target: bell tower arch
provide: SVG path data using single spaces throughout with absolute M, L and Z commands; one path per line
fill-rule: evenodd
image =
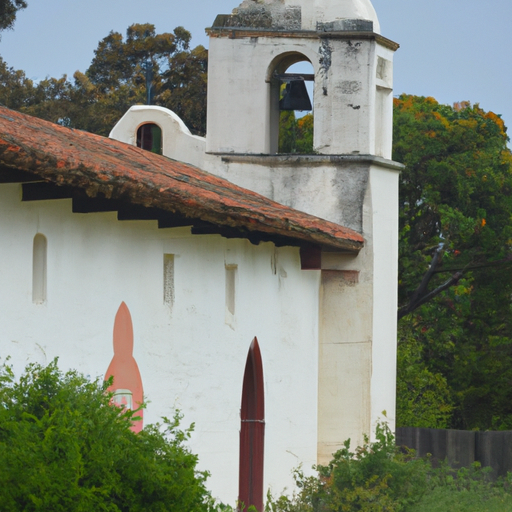
M 269 86 L 269 101 L 268 105 L 269 109 L 268 117 L 269 127 L 266 133 L 269 138 L 268 142 L 269 154 L 277 154 L 279 143 L 280 115 L 283 110 L 306 110 L 313 111 L 311 101 L 305 85 L 307 80 L 314 80 L 315 73 L 311 76 L 306 76 L 306 74 L 296 74 L 298 75 L 287 74 L 288 69 L 298 63 L 307 63 L 312 65 L 310 58 L 304 54 L 299 52 L 285 52 L 275 57 L 271 62 L 266 73 L 265 81 Z M 295 88 L 293 88 L 297 83 L 299 90 L 302 90 L 302 96 L 299 95 L 298 99 L 292 107 L 288 108 L 282 104 L 289 98 L 294 95 Z M 285 99 L 283 96 L 283 92 L 285 96 L 290 95 Z
M 207 153 L 276 154 L 276 108 L 279 83 L 275 76 L 281 73 L 296 61 L 308 60 L 314 68 L 314 96 L 312 100 L 315 119 L 314 152 L 321 154 L 363 154 L 391 158 L 390 135 L 392 128 L 392 67 L 393 55 L 398 45 L 380 35 L 377 16 L 369 0 L 310 0 L 301 2 L 289 0 L 246 0 L 230 15 L 219 15 L 208 32 L 210 36 L 208 91 Z

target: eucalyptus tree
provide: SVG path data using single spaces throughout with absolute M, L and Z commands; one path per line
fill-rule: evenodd
M 19 10 L 23 9 L 27 7 L 27 2 L 24 0 L 0 0 L 0 30 L 12 29 L 15 22 L 16 16 Z

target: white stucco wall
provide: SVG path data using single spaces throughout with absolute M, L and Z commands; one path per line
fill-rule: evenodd
M 192 135 L 188 128 L 178 115 L 166 108 L 155 106 L 136 105 L 131 107 L 112 129 L 109 137 L 134 146 L 137 144 L 137 131 L 140 126 L 147 123 L 153 123 L 159 126 L 162 131 L 162 153 L 176 160 L 199 167 L 203 167 L 206 141 L 203 137 Z
M 349 436 L 355 445 L 362 443 L 364 434 L 370 435 L 385 410 L 390 427 L 394 429 L 396 372 L 396 309 L 398 222 L 398 177 L 400 166 L 391 161 L 394 44 L 375 35 L 357 38 L 335 33 L 344 23 L 334 23 L 331 35 L 320 38 L 294 31 L 284 36 L 279 30 L 221 37 L 214 30 L 210 39 L 208 94 L 208 124 L 206 140 L 192 142 L 175 131 L 167 131 L 184 145 L 164 146 L 165 156 L 202 166 L 204 170 L 291 207 L 356 230 L 365 237 L 365 245 L 359 255 L 322 254 L 322 272 L 314 272 L 317 289 L 316 375 L 310 383 L 318 392 L 316 437 L 318 462 L 325 464 Z M 284 73 L 291 64 L 301 60 L 310 60 L 315 75 L 314 108 L 314 147 L 317 154 L 308 156 L 277 155 L 278 103 L 279 81 L 273 77 L 274 72 Z M 265 0 L 264 4 L 274 13 L 287 7 L 302 6 L 302 29 L 317 30 L 317 22 L 328 23 L 346 19 L 373 20 L 375 32 L 379 31 L 377 16 L 369 0 L 300 0 L 296 2 Z M 110 135 L 126 142 L 144 116 L 150 122 L 155 111 L 141 108 L 130 115 L 139 115 L 137 123 L 127 114 Z M 262 3 L 245 0 L 238 11 L 260 7 Z M 278 304 L 282 297 L 279 293 L 271 299 Z
M 319 70 L 318 43 L 298 38 L 282 38 L 264 37 L 235 39 L 210 37 L 209 54 L 207 140 L 206 151 L 214 153 L 249 153 L 256 154 L 271 153 L 271 133 L 273 129 L 271 115 L 272 90 L 270 80 L 277 64 L 274 60 L 288 53 L 300 53 L 312 63 L 315 73 Z
M 385 411 L 390 428 L 394 429 L 396 372 L 396 339 L 398 212 L 398 178 L 400 166 L 386 159 L 361 155 L 326 156 L 322 155 L 303 156 L 219 155 L 205 154 L 204 169 L 245 188 L 252 190 L 283 204 L 353 229 L 363 234 L 366 244 L 358 256 L 324 255 L 320 283 L 318 333 L 318 378 L 314 384 L 318 389 L 317 461 L 325 465 L 348 437 L 355 446 L 362 443 L 364 434 L 371 436 L 376 423 Z M 381 146 L 386 149 L 391 140 L 389 135 L 382 135 Z M 385 67 L 379 80 L 383 89 L 387 79 Z
M 293 37 L 267 36 L 262 33 L 260 37 L 211 37 L 209 53 L 208 106 L 206 152 L 213 153 L 277 154 L 277 128 L 279 116 L 279 81 L 273 78 L 275 72 L 283 74 L 292 63 L 300 61 L 310 61 L 315 76 L 313 104 L 314 112 L 314 150 L 321 154 L 370 154 L 390 159 L 392 122 L 393 51 L 376 40 L 353 37 L 349 38 L 327 37 L 321 39 Z
M 187 228 L 157 230 L 156 222 L 142 221 L 119 222 L 115 213 L 71 214 L 71 200 L 20 202 L 20 185 L 0 185 L 0 309 L 2 316 L 0 335 L 0 353 L 3 358 L 9 355 L 17 373 L 28 362 L 46 363 L 59 356 L 61 369 L 75 368 L 92 377 L 103 377 L 113 355 L 112 336 L 114 317 L 122 301 L 128 305 L 133 320 L 135 341 L 134 356 L 138 364 L 149 404 L 145 416 L 145 423 L 157 421 L 162 415 L 171 416 L 175 407 L 184 412 L 184 425 L 195 422 L 196 428 L 191 441 L 192 450 L 199 454 L 200 468 L 213 472 L 208 484 L 214 495 L 233 504 L 238 492 L 239 415 L 244 368 L 250 343 L 257 336 L 262 350 L 266 397 L 265 486 L 279 492 L 292 484 L 291 470 L 302 462 L 306 471 L 317 459 L 318 308 L 319 271 L 300 271 L 298 248 L 276 248 L 270 243 L 254 246 L 244 240 L 229 240 L 216 236 L 192 236 Z M 47 236 L 47 302 L 39 305 L 32 303 L 32 243 L 37 232 Z M 229 326 L 225 320 L 225 265 L 237 265 L 235 317 Z M 163 254 L 175 254 L 175 299 L 172 309 L 163 303 Z
M 369 185 L 366 201 L 366 221 L 372 225 L 373 273 L 373 291 L 374 297 L 373 310 L 372 357 L 373 365 L 371 383 L 372 406 L 371 412 L 372 432 L 378 421 L 387 421 L 393 432 L 395 427 L 396 396 L 397 334 L 398 285 L 397 281 L 398 269 L 398 180 L 399 176 L 398 172 L 371 166 Z

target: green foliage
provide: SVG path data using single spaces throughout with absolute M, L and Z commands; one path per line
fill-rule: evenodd
M 0 87 L 0 104 L 2 104 L 16 110 L 21 110 L 33 101 L 34 89 L 33 82 L 27 78 L 24 72 L 19 70 L 15 70 L 7 65 L 0 57 L 0 83 L 3 87 Z
M 511 474 L 506 477 L 495 481 L 490 478 L 491 468 L 481 468 L 479 463 L 475 463 L 469 468 L 462 468 L 455 471 L 445 464 L 438 469 L 431 470 L 430 475 L 429 492 L 425 493 L 421 500 L 411 508 L 411 512 L 444 512 L 448 510 L 452 512 L 507 512 L 512 511 Z
M 295 116 L 295 112 L 291 111 L 281 111 L 280 114 L 279 137 L 279 153 L 296 153 L 297 123 Z
M 27 4 L 25 0 L 0 0 L 0 31 L 7 29 L 12 29 L 18 11 L 27 7 Z
M 296 119 L 294 111 L 280 111 L 280 117 L 279 140 L 279 153 L 314 154 L 313 143 L 313 123 L 314 121 L 313 114 L 307 114 L 301 118 Z
M 408 454 L 404 454 L 394 445 L 394 438 L 387 425 L 378 425 L 376 431 L 376 441 L 372 443 L 367 439 L 362 447 L 357 448 L 354 452 L 350 451 L 350 441 L 344 442 L 344 448 L 338 451 L 328 466 L 317 466 L 318 476 L 306 477 L 299 469 L 295 474 L 298 491 L 292 498 L 284 496 L 274 500 L 270 495 L 267 505 L 267 512 L 349 512 L 363 510 L 369 512 L 400 512 L 419 500 L 427 490 L 429 465 L 425 461 L 413 458 Z
M 2 510 L 50 512 L 129 511 L 199 511 L 214 510 L 207 505 L 209 497 L 204 484 L 207 475 L 196 470 L 197 458 L 183 445 L 191 432 L 179 428 L 179 414 L 172 420 L 165 419 L 163 425 L 149 426 L 137 435 L 130 430 L 131 420 L 137 415 L 136 411 L 122 411 L 110 404 L 111 396 L 106 391 L 108 383 L 89 381 L 76 372 L 61 373 L 55 361 L 48 366 L 30 365 L 17 382 L 10 368 L 4 365 L 0 371 L 0 500 Z
M 512 473 L 506 478 L 495 481 L 491 477 L 492 469 L 486 468 L 482 469 L 478 462 L 469 468 L 452 469 L 445 462 L 435 469 L 429 459 L 416 459 L 413 451 L 405 452 L 395 446 L 393 436 L 386 425 L 379 425 L 376 430 L 376 442 L 370 443 L 367 439 L 363 446 L 351 453 L 349 440 L 345 443 L 344 448 L 336 453 L 329 466 L 318 466 L 316 476 L 306 477 L 300 469 L 295 472 L 297 489 L 292 497 L 282 496 L 275 498 L 269 494 L 265 511 L 270 512 L 443 512 L 503 512 L 512 510 Z
M 447 428 L 451 416 L 452 408 L 450 390 L 444 377 L 439 373 L 432 373 L 423 359 L 423 351 L 417 335 L 417 327 L 410 319 L 406 319 L 401 323 L 399 336 L 400 342 L 398 349 L 397 400 L 396 422 L 398 426 L 433 428 Z
M 150 68 L 153 97 L 152 104 L 166 107 L 176 112 L 184 121 L 193 133 L 204 134 L 206 130 L 207 51 L 201 46 L 189 50 L 191 34 L 182 27 L 177 27 L 173 33 L 156 34 L 154 26 L 150 24 L 134 24 L 127 29 L 126 38 L 114 31 L 98 43 L 92 63 L 85 73 L 77 71 L 70 82 L 65 75 L 61 79 L 47 78 L 36 85 L 26 79 L 23 72 L 12 70 L 0 59 L 0 102 L 9 107 L 54 122 L 106 136 L 121 117 L 133 104 L 147 104 L 146 68 Z
M 160 94 L 156 98 L 157 103 L 172 110 L 181 117 L 192 132 L 198 134 L 205 134 L 206 130 L 207 71 L 208 61 L 208 51 L 201 45 L 189 51 L 184 49 L 175 53 L 170 61 L 168 69 L 163 75 L 163 82 Z
M 507 145 L 506 129 L 501 118 L 468 103 L 457 104 L 453 107 L 438 104 L 434 99 L 404 95 L 395 100 L 393 158 L 406 164 L 400 183 L 399 298 L 401 306 L 407 303 L 428 269 L 436 249 L 442 246 L 442 259 L 430 283 L 430 289 L 435 289 L 456 272 L 464 272 L 456 284 L 416 310 L 401 321 L 399 348 L 399 381 L 398 407 L 400 424 L 411 421 L 421 398 L 426 400 L 425 410 L 439 398 L 439 415 L 422 416 L 422 420 L 415 422 L 418 426 L 445 426 L 464 429 L 512 429 L 512 338 L 512 313 L 510 297 L 512 292 L 512 155 Z M 414 395 L 421 387 L 421 378 L 431 392 Z M 449 419 L 445 421 L 450 403 L 453 407 Z M 446 398 L 445 381 L 451 396 Z
M 486 113 L 477 106 L 462 104 L 453 108 L 438 104 L 434 99 L 402 95 L 395 103 L 393 158 L 407 166 L 401 177 L 400 190 L 400 248 L 401 262 L 399 290 L 402 303 L 420 280 L 432 253 L 431 248 L 443 244 L 445 251 L 443 261 L 444 267 L 461 268 L 470 263 L 494 261 L 509 254 L 512 235 L 510 220 L 512 209 L 512 156 L 506 145 L 508 140 L 502 120 L 492 113 Z
M 313 114 L 307 114 L 301 118 L 297 120 L 297 132 L 298 134 L 296 142 L 296 152 L 302 154 L 310 154 L 314 153 L 313 144 L 314 122 L 314 118 Z

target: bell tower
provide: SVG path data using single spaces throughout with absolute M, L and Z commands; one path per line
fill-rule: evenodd
M 314 72 L 314 152 L 327 155 L 362 154 L 391 158 L 393 53 L 399 46 L 380 35 L 380 28 L 376 13 L 369 0 L 246 0 L 230 15 L 219 15 L 210 30 L 207 151 L 214 153 L 257 154 L 276 154 L 278 145 L 279 105 L 281 82 L 279 78 L 293 64 L 303 61 L 311 62 Z
M 206 152 L 206 164 L 209 171 L 279 202 L 357 231 L 364 236 L 365 245 L 358 255 L 326 252 L 321 247 L 310 248 L 317 256 L 301 266 L 308 277 L 315 275 L 319 284 L 318 309 L 310 313 L 318 316 L 318 360 L 310 362 L 318 367 L 318 381 L 310 384 L 318 390 L 317 411 L 298 410 L 297 415 L 316 414 L 318 419 L 314 442 L 317 462 L 325 465 L 348 437 L 356 445 L 373 432 L 384 411 L 390 427 L 394 428 L 396 373 L 397 264 L 398 256 L 398 178 L 402 165 L 392 161 L 393 56 L 399 45 L 380 35 L 380 25 L 370 0 L 245 0 L 231 14 L 218 16 L 208 32 L 210 36 Z M 312 102 L 314 122 L 314 154 L 278 154 L 280 107 L 284 78 L 290 80 L 289 67 L 303 61 L 310 63 L 313 72 L 306 76 L 293 76 L 293 80 L 310 80 L 314 82 Z M 273 389 L 266 373 L 267 423 L 272 423 L 271 401 L 278 398 L 278 388 Z M 297 88 L 295 84 L 287 89 L 290 94 Z

